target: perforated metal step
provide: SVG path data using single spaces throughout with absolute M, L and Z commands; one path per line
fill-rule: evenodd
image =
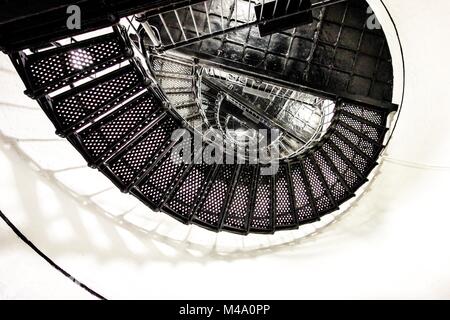
M 141 91 L 145 88 L 144 78 L 137 65 L 133 63 L 95 79 L 74 87 L 63 93 L 53 96 L 46 96 L 38 100 L 47 113 L 53 115 L 52 119 L 59 134 L 65 135 L 78 129 L 90 121 L 104 114 Z
M 50 48 L 36 53 L 30 52 L 29 53 L 23 52 L 19 54 L 12 54 L 13 61 L 21 74 L 27 89 L 27 94 L 35 98 L 54 91 L 107 68 L 117 64 L 129 58 L 133 55 L 128 39 L 120 28 L 115 27 L 113 31 L 102 36 L 73 43 L 60 47 L 50 46 Z

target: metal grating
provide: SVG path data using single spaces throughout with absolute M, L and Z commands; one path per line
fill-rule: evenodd
M 160 78 L 159 81 L 160 86 L 162 87 L 165 92 L 171 92 L 169 93 L 180 92 L 184 92 L 192 90 L 193 82 L 191 79 L 187 79 L 171 78 L 167 77 L 165 78 Z
M 342 139 L 342 138 L 335 134 L 330 137 L 330 143 L 334 144 L 338 150 L 342 153 L 344 157 L 348 159 L 358 170 L 362 175 L 367 175 L 372 168 L 370 161 L 365 157 L 360 154 L 348 143 Z
M 275 178 L 276 182 L 275 184 L 276 200 L 276 206 L 275 204 L 276 212 L 276 219 L 275 224 L 277 228 L 291 228 L 297 226 L 297 218 L 295 215 L 293 199 L 291 191 L 289 187 L 290 179 L 287 165 L 282 165 L 279 169 L 278 173 Z
M 191 65 L 185 63 L 181 63 L 178 61 L 172 60 L 164 56 L 165 57 L 151 56 L 151 62 L 152 70 L 156 72 L 164 74 L 166 76 L 174 75 L 183 76 L 193 76 L 193 69 Z
M 114 146 L 118 147 L 133 137 L 142 130 L 160 114 L 158 103 L 150 93 L 146 93 L 130 102 L 76 135 L 81 146 L 86 149 L 92 156 L 91 164 L 101 159 L 105 159 L 111 152 L 114 152 Z
M 387 125 L 386 124 L 386 120 L 384 114 L 385 113 L 380 110 L 374 110 L 373 108 L 360 106 L 357 105 L 344 102 L 344 103 L 341 104 L 340 109 L 354 115 L 371 122 L 376 125 L 383 126 Z
M 178 162 L 172 160 L 170 152 L 157 166 L 154 171 L 149 173 L 147 177 L 135 187 L 142 195 L 145 200 L 152 204 L 151 207 L 156 208 L 164 199 L 167 192 L 177 179 L 179 179 L 183 171 L 186 167 L 186 164 Z
M 345 114 L 340 114 L 339 118 L 341 122 L 342 122 L 361 133 L 377 143 L 382 145 L 384 138 L 387 129 L 384 127 L 376 125 L 362 119 L 358 119 L 354 116 L 343 113 Z
M 313 201 L 311 193 L 308 188 L 306 183 L 304 174 L 302 166 L 298 163 L 291 165 L 291 175 L 292 179 L 295 202 L 295 208 L 297 212 L 298 218 L 301 223 L 313 220 L 317 218 L 317 216 L 314 202 Z
M 313 154 L 314 161 L 316 162 L 331 194 L 335 203 L 342 202 L 348 199 L 349 194 L 346 185 L 340 181 L 339 176 L 339 172 L 337 172 L 332 167 L 327 161 L 321 150 L 319 150 Z
M 365 138 L 360 134 L 356 131 L 349 130 L 349 129 L 345 127 L 341 124 L 338 124 L 335 129 L 338 132 L 348 140 L 352 142 L 352 144 L 356 146 L 365 154 L 369 157 L 372 158 L 378 154 L 377 149 L 380 148 L 366 138 Z
M 233 174 L 235 170 L 235 166 L 229 165 L 220 165 L 216 175 L 211 182 L 211 187 L 204 198 L 199 210 L 195 213 L 195 221 L 211 227 L 218 228 L 221 221 L 223 211 L 226 203 L 228 192 L 232 183 Z
M 273 209 L 272 196 L 274 191 L 272 189 L 272 177 L 270 176 L 259 175 L 257 179 L 258 179 L 256 192 L 255 205 L 254 210 L 251 217 L 251 224 L 250 224 L 252 231 L 257 232 L 274 232 Z
M 208 182 L 207 179 L 211 170 L 212 170 L 212 166 L 204 164 L 200 164 L 198 165 L 193 165 L 189 168 L 189 172 L 187 176 L 172 198 L 168 201 L 167 207 L 172 211 L 176 213 L 184 218 L 189 219 L 195 206 L 197 203 L 205 185 Z
M 115 155 L 112 160 L 106 161 L 107 166 L 124 185 L 128 185 L 145 167 L 151 165 L 153 161 L 170 141 L 171 134 L 177 127 L 176 122 L 171 118 L 167 117 L 162 120 L 153 130 L 149 130 L 145 133 L 125 151 L 124 150 L 120 156 Z
M 366 181 L 358 177 L 358 172 L 353 170 L 347 162 L 342 158 L 338 154 L 330 145 L 329 142 L 323 145 L 323 151 L 329 158 L 332 162 L 339 173 L 343 178 L 348 186 L 353 190 L 355 190 L 359 188 L 361 184 Z
M 303 163 L 305 170 L 305 172 L 312 195 L 316 204 L 316 207 L 319 215 L 323 215 L 329 212 L 334 206 L 333 200 L 329 196 L 327 186 L 326 186 L 314 164 L 314 159 L 310 157 L 304 159 Z
M 119 36 L 119 30 L 94 39 L 96 40 L 89 39 L 66 46 L 52 49 L 28 55 L 22 55 L 26 67 L 29 71 L 29 76 L 28 89 L 33 96 L 45 94 L 56 90 L 69 84 L 121 62 L 130 57 L 132 53 L 127 47 L 123 38 Z
M 254 176 L 255 169 L 253 166 L 246 165 L 242 166 L 232 198 L 231 203 L 224 221 L 224 228 L 232 231 L 245 233 L 247 229 L 253 194 L 252 191 L 252 180 Z
M 133 66 L 129 65 L 104 76 L 86 83 L 52 98 L 48 97 L 44 103 L 47 105 L 47 109 L 53 110 L 57 123 L 57 130 L 64 131 L 76 124 L 83 123 L 87 117 L 93 115 L 100 110 L 104 112 L 104 108 L 110 109 L 129 98 L 145 88 L 142 84 L 141 76 Z

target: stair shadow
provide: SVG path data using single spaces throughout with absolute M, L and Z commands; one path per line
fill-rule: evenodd
M 100 261 L 104 262 L 125 259 L 141 264 L 151 261 L 162 261 L 177 264 L 194 261 L 206 264 L 216 260 L 230 261 L 255 257 L 282 252 L 288 249 L 290 254 L 298 253 L 302 256 L 311 254 L 324 253 L 328 247 L 332 250 L 341 237 L 353 236 L 362 237 L 375 230 L 389 210 L 389 204 L 403 194 L 407 194 L 406 190 L 398 195 L 385 197 L 379 194 L 395 194 L 395 192 L 380 192 L 381 186 L 377 187 L 380 183 L 386 188 L 385 179 L 389 180 L 388 175 L 384 175 L 382 180 L 376 177 L 370 187 L 366 190 L 363 203 L 356 201 L 354 208 L 322 230 L 320 225 L 303 227 L 303 230 L 284 232 L 270 236 L 249 236 L 245 237 L 223 233 L 218 234 L 193 226 L 182 225 L 161 213 L 148 213 L 148 217 L 159 216 L 160 220 L 152 221 L 153 228 L 143 228 L 126 220 L 123 216 L 116 216 L 104 211 L 93 203 L 88 202 L 80 206 L 80 198 L 84 200 L 82 196 L 76 194 L 66 186 L 58 181 L 44 170 L 36 172 L 22 169 L 26 162 L 33 161 L 22 154 L 20 160 L 22 164 L 17 167 L 17 155 L 10 152 L 21 152 L 16 147 L 11 147 L 11 141 L 5 143 L 4 138 L 2 148 L 10 163 L 16 164 L 11 167 L 11 173 L 14 177 L 15 185 L 10 187 L 20 189 L 20 196 L 18 200 L 27 214 L 26 223 L 20 223 L 22 231 L 53 256 L 69 254 L 91 254 Z M 51 224 L 61 219 L 76 236 L 70 241 L 59 241 L 52 239 Z M 45 203 L 47 199 L 39 197 L 43 176 L 46 180 L 46 191 L 53 193 L 51 209 L 54 215 L 50 218 L 45 216 Z M 416 177 L 395 177 L 403 181 L 406 189 L 416 183 Z M 379 171 L 383 172 L 385 166 L 381 165 Z M 169 234 L 185 236 L 173 237 Z M 9 144 L 11 150 L 5 150 Z M 166 231 L 173 226 L 174 230 Z

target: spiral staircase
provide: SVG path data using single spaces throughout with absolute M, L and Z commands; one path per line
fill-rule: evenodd
M 270 72 L 254 72 L 254 67 L 241 62 L 227 63 L 217 58 L 206 58 L 202 49 L 187 46 L 218 38 L 210 23 L 211 8 L 204 2 L 181 2 L 178 7 L 166 5 L 140 12 L 140 27 L 130 34 L 131 22 L 126 29 L 122 22 L 95 33 L 88 33 L 80 40 L 71 35 L 28 47 L 9 50 L 10 57 L 27 88 L 26 94 L 37 101 L 55 127 L 58 135 L 67 139 L 85 159 L 89 165 L 108 177 L 121 191 L 136 197 L 154 211 L 161 211 L 186 224 L 192 223 L 214 231 L 228 231 L 240 234 L 258 233 L 271 234 L 280 230 L 290 230 L 315 221 L 336 210 L 365 184 L 383 149 L 389 127 L 389 117 L 397 108 L 381 95 L 372 97 L 341 91 L 330 85 L 321 87 L 312 85 L 317 72 L 299 81 L 273 76 Z M 280 168 L 270 176 L 264 171 L 271 163 L 211 163 L 196 161 L 212 141 L 203 136 L 201 151 L 189 155 L 191 161 L 174 161 L 171 153 L 181 145 L 173 134 L 179 129 L 185 129 L 194 134 L 213 128 L 222 133 L 226 141 L 231 120 L 251 128 L 277 128 L 283 133 L 275 145 L 282 150 L 276 160 Z M 184 16 L 192 15 L 192 37 L 182 32 L 172 36 L 169 14 L 175 12 L 174 21 L 180 24 L 181 9 L 187 12 Z M 285 117 L 286 105 L 295 110 L 310 107 L 309 118 Z M 326 26 L 325 10 L 312 0 L 313 17 Z M 346 12 L 352 12 L 352 2 L 336 1 L 325 8 L 345 7 Z M 207 17 L 202 30 L 196 16 Z M 312 35 L 316 48 L 320 48 L 320 39 Z M 293 125 L 295 119 L 304 125 L 300 129 Z M 150 23 L 156 16 L 162 24 Z M 221 29 L 221 37 L 232 30 Z M 311 114 L 319 118 L 318 122 L 311 121 Z M 161 29 L 159 37 L 152 31 Z M 249 7 L 257 5 L 253 2 L 247 2 Z M 163 46 L 164 40 L 172 42 Z M 336 72 L 336 65 L 329 69 Z M 335 50 L 340 50 L 337 42 Z

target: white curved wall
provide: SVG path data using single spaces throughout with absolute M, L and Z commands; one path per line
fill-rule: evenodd
M 0 208 L 25 235 L 58 264 L 78 279 L 108 298 L 190 298 L 276 299 L 327 298 L 450 298 L 450 251 L 446 248 L 450 240 L 450 210 L 448 204 L 450 185 L 450 134 L 447 124 L 450 114 L 447 104 L 450 98 L 447 81 L 448 66 L 441 63 L 450 57 L 450 47 L 445 41 L 450 22 L 446 15 L 450 8 L 447 0 L 434 0 L 433 6 L 420 0 L 384 0 L 397 26 L 403 46 L 406 66 L 406 85 L 404 105 L 397 128 L 375 179 L 360 201 L 338 221 L 312 237 L 299 241 L 289 241 L 299 238 L 295 232 L 287 232 L 275 237 L 256 237 L 242 238 L 225 234 L 216 235 L 202 230 L 182 226 L 157 213 L 146 230 L 138 230 L 115 215 L 106 216 L 77 201 L 54 182 L 53 178 L 31 170 L 27 159 L 21 158 L 9 143 L 16 141 L 2 137 L 0 150 Z M 28 248 L 0 220 L 0 296 L 26 298 L 87 298 L 91 296 L 46 264 Z M 26 139 L 53 139 L 53 130 L 42 112 L 23 110 L 19 106 L 37 107 L 21 94 L 22 86 L 4 57 L 0 60 L 1 77 L 0 100 L 1 109 L 14 108 L 17 115 L 26 114 L 28 120 L 5 118 L 0 112 L 0 128 L 4 134 Z M 75 168 L 84 162 L 68 145 L 62 143 L 58 159 Z M 45 142 L 40 148 L 28 150 L 34 159 L 45 152 Z M 377 1 L 373 0 L 373 7 L 378 13 Z M 396 88 L 397 100 L 402 89 Z M 32 123 L 42 123 L 38 130 Z M 62 171 L 58 178 L 65 179 Z M 120 202 L 126 210 L 125 200 Z

